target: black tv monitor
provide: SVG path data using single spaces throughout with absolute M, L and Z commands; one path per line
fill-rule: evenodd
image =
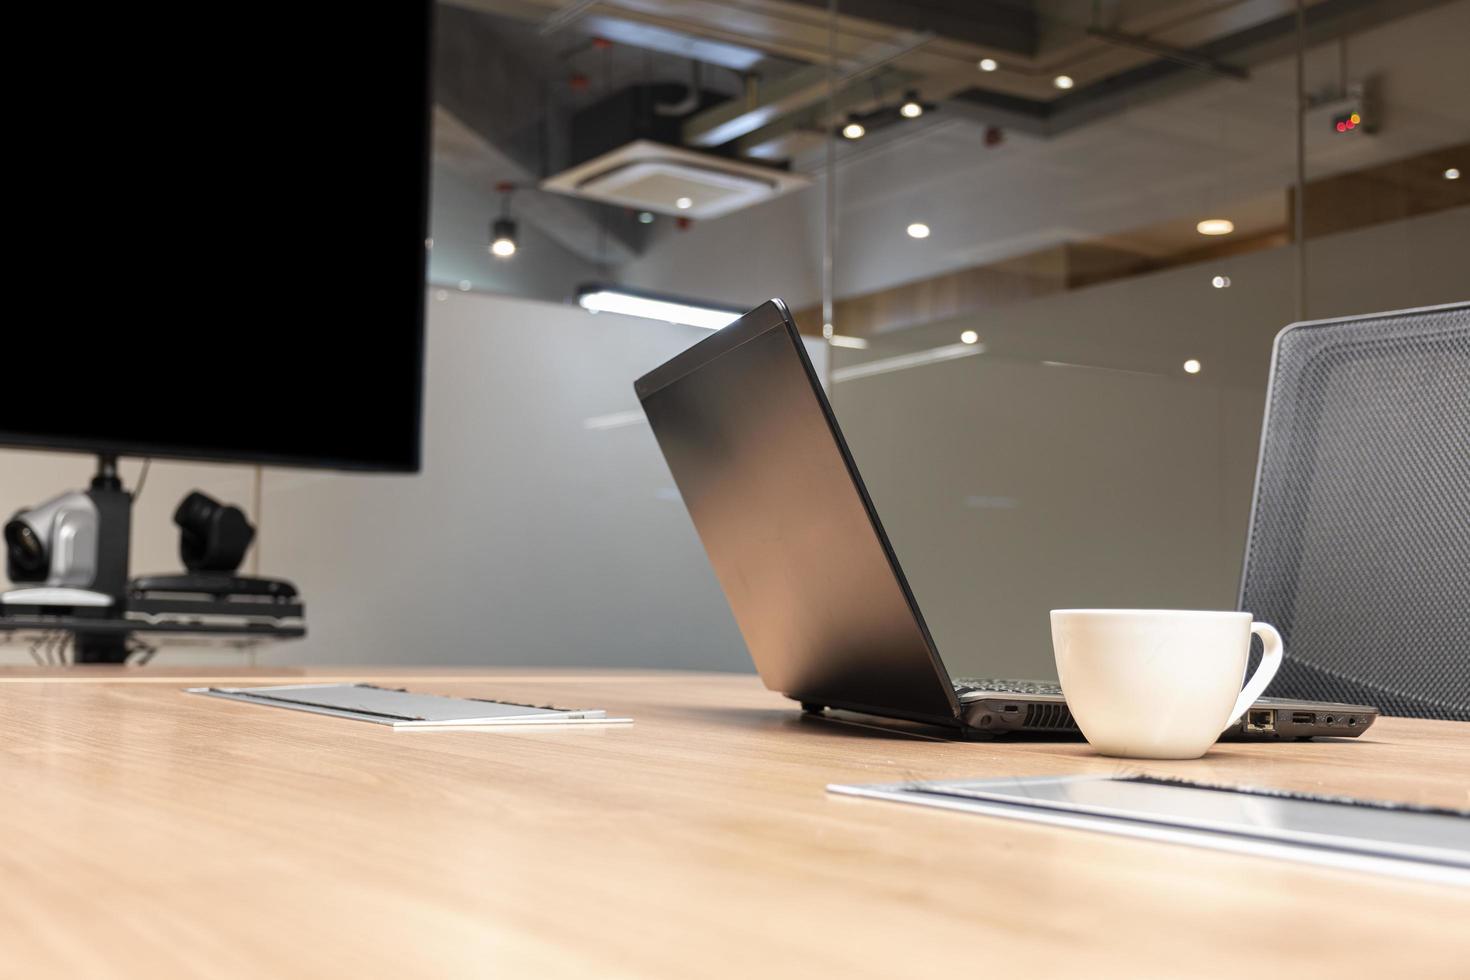
M 323 4 L 207 10 L 166 5 L 96 10 L 74 29 L 65 16 L 27 36 L 61 39 L 65 59 L 10 131 L 24 146 L 29 178 L 12 183 L 13 228 L 24 228 L 25 268 L 10 270 L 35 303 L 33 313 L 9 318 L 0 355 L 0 446 L 356 470 L 410 472 L 419 469 L 431 94 L 432 2 L 399 0 L 366 8 Z

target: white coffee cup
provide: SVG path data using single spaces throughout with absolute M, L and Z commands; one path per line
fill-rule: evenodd
M 1053 644 L 1060 681 L 1069 710 L 1088 741 L 1103 755 L 1163 759 L 1198 759 L 1261 695 L 1282 663 L 1283 645 L 1277 630 L 1244 612 L 1102 609 L 1052 610 L 1051 616 Z M 1241 690 L 1253 633 L 1262 637 L 1265 652 L 1257 670 Z

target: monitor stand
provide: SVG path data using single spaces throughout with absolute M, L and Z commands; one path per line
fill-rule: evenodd
M 35 636 L 68 631 L 74 638 L 72 664 L 122 664 L 140 647 L 133 634 L 199 635 L 236 644 L 301 638 L 305 635 L 304 608 L 291 582 L 221 573 L 191 573 L 143 577 L 130 584 L 128 577 L 132 495 L 122 487 L 115 455 L 101 455 L 88 491 L 98 510 L 98 551 L 95 577 L 90 590 L 22 589 L 8 593 L 10 601 L 0 602 L 0 638 L 22 632 Z M 130 608 L 163 617 L 157 620 L 132 620 L 125 615 Z M 226 617 L 228 622 L 210 621 L 210 617 Z M 185 625 L 169 616 L 184 617 Z
M 118 471 L 118 458 L 114 455 L 99 455 L 97 470 L 90 484 L 91 495 L 99 513 L 97 573 L 91 590 L 113 596 L 115 610 L 124 610 L 127 597 L 132 495 L 123 488 Z M 74 663 L 124 663 L 128 657 L 127 634 L 114 632 L 96 633 L 76 631 Z

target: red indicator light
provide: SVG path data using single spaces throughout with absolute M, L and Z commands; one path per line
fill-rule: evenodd
M 1347 132 L 1347 126 L 1345 122 L 1340 121 L 1336 123 L 1336 130 L 1340 133 Z

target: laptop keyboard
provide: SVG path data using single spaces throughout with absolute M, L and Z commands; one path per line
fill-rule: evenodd
M 1056 682 L 1016 680 L 985 678 L 964 678 L 954 680 L 953 685 L 956 691 L 961 694 L 974 692 L 997 693 L 1006 693 L 1022 695 L 1062 695 L 1061 687 Z

